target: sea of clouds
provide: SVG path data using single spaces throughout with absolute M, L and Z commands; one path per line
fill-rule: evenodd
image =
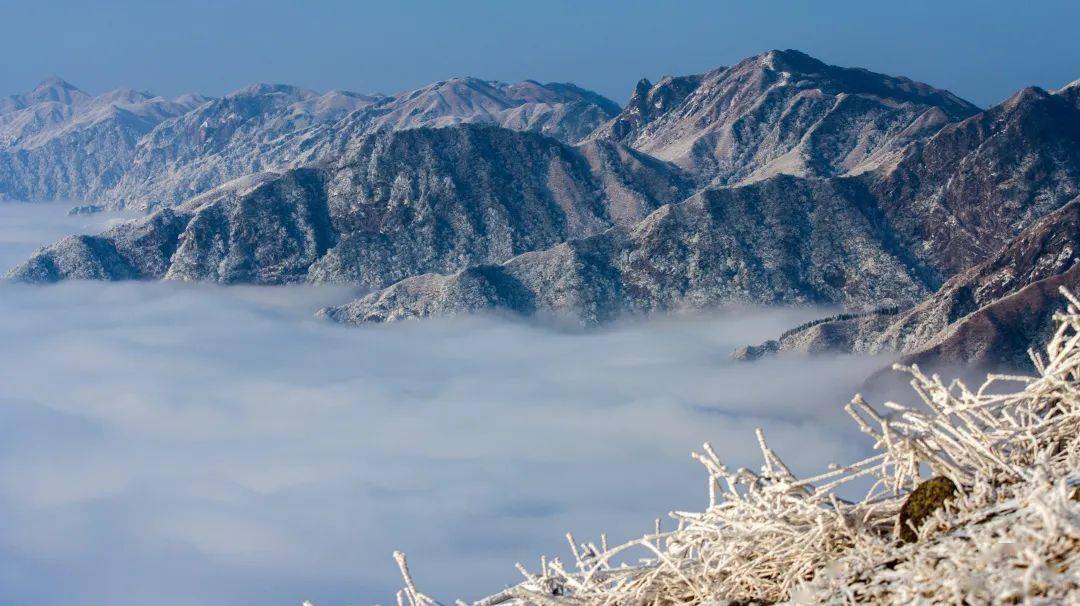
M 707 439 L 732 466 L 760 464 L 753 429 L 762 426 L 774 447 L 799 472 L 817 471 L 832 461 L 849 461 L 869 449 L 840 408 L 882 360 L 863 358 L 782 358 L 751 364 L 731 362 L 727 354 L 736 346 L 766 338 L 822 310 L 729 310 L 714 314 L 637 320 L 586 332 L 508 319 L 476 318 L 349 328 L 314 320 L 315 308 L 349 299 L 349 289 L 318 287 L 234 287 L 165 283 L 72 283 L 38 286 L 0 285 L 0 604 L 106 604 L 113 605 L 296 604 L 307 598 L 322 606 L 391 603 L 399 582 L 391 551 L 406 551 L 418 584 L 444 600 L 477 598 L 518 580 L 514 561 L 533 565 L 541 553 L 565 555 L 565 531 L 593 540 L 603 531 L 614 541 L 641 535 L 672 508 L 701 508 L 707 498 L 703 472 L 687 455 Z M 0 261 L 7 269 L 58 235 L 100 229 L 112 216 L 66 217 L 59 205 L 0 204 Z

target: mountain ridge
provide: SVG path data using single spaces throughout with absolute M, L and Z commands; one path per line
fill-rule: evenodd
M 797 51 L 772 51 L 702 74 L 639 81 L 626 108 L 572 85 L 452 78 L 394 96 L 317 93 L 286 85 L 255 85 L 162 121 L 134 143 L 130 169 L 107 166 L 112 203 L 161 210 L 97 236 L 69 238 L 47 247 L 9 274 L 16 279 L 45 282 L 71 278 L 207 280 L 228 283 L 346 282 L 371 292 L 352 302 L 320 311 L 323 317 L 348 323 L 377 322 L 503 309 L 518 314 L 555 314 L 588 325 L 630 315 L 738 304 L 822 304 L 842 306 L 847 313 L 789 331 L 775 344 L 743 351 L 744 358 L 784 348 L 807 335 L 827 335 L 801 351 L 843 349 L 844 338 L 874 334 L 951 292 L 991 260 L 1052 220 L 1080 194 L 1080 90 L 1074 83 L 1052 92 L 1031 86 L 984 110 L 933 86 L 859 69 L 831 66 Z M 1037 304 L 1044 280 L 1068 283 L 1068 269 L 1022 271 L 1024 255 L 1015 257 L 1008 289 L 991 290 L 979 309 L 1018 299 Z M 936 356 L 974 351 L 970 335 L 1016 334 L 1016 344 L 1037 335 L 1012 312 L 1001 312 L 986 326 L 1011 328 L 953 331 Z M 896 330 L 924 345 L 958 318 L 936 323 L 923 319 Z M 55 82 L 61 90 L 39 94 L 87 101 Z M 898 340 L 879 349 L 913 353 Z
M 504 308 L 520 313 L 555 312 L 588 324 L 603 320 L 612 314 L 703 307 L 727 303 L 810 303 L 840 305 L 855 314 L 910 306 L 1038 222 L 1080 192 L 1080 113 L 1060 96 L 1025 88 L 1002 104 L 941 128 L 935 134 L 904 146 L 896 162 L 856 175 L 826 178 L 783 176 L 701 191 L 698 195 L 725 192 L 742 211 L 722 225 L 712 225 L 671 240 L 700 243 L 716 237 L 731 240 L 730 228 L 737 222 L 758 220 L 745 231 L 752 237 L 733 240 L 741 243 L 716 257 L 711 270 L 694 270 L 693 262 L 701 262 L 701 249 L 679 263 L 671 262 L 661 273 L 675 283 L 650 285 L 644 291 L 662 291 L 669 299 L 630 292 L 640 280 L 618 254 L 657 260 L 664 255 L 626 248 L 624 235 L 615 236 L 605 252 L 574 265 L 556 251 L 531 253 L 479 274 L 414 277 L 411 283 L 370 294 L 346 306 L 325 310 L 323 316 L 352 323 Z M 781 237 L 760 212 L 778 202 L 786 212 L 799 207 L 801 198 L 832 205 L 830 220 L 849 229 L 832 232 L 835 239 L 869 243 L 848 253 L 818 253 L 808 265 L 801 265 L 804 241 L 797 237 L 768 254 L 760 244 Z M 591 263 L 597 284 L 581 278 L 561 300 L 545 302 L 543 295 L 555 287 L 535 280 L 535 276 L 571 276 L 582 263 Z M 716 261 L 738 263 L 744 272 L 730 284 L 686 288 L 693 274 L 716 275 Z M 829 188 L 831 196 L 802 198 L 792 192 L 819 192 Z M 511 280 L 516 282 L 513 299 L 500 298 Z M 762 284 L 758 290 L 731 288 L 731 284 Z M 878 285 L 851 295 L 852 284 Z M 781 277 L 790 267 L 798 268 L 786 284 Z M 870 322 L 882 314 L 859 315 L 859 322 Z M 849 274 L 845 263 L 868 275 L 864 277 Z M 614 310 L 600 317 L 592 311 L 604 306 Z M 812 287 L 804 278 L 823 271 Z M 856 228 L 851 216 L 860 216 L 866 227 Z M 768 195 L 752 194 L 774 183 Z M 795 225 L 804 220 L 793 214 L 786 218 Z M 603 294 L 604 305 L 590 299 Z M 497 282 L 481 288 L 485 278 Z M 754 267 L 771 267 L 755 274 Z M 835 227 L 822 222 L 819 229 Z
M 422 128 L 371 134 L 352 143 L 341 156 L 308 167 L 233 181 L 185 203 L 112 228 L 99 236 L 70 237 L 43 249 L 9 275 L 15 279 L 38 282 L 65 279 L 157 279 L 210 280 L 228 283 L 350 282 L 366 288 L 378 288 L 413 274 L 461 268 L 470 264 L 497 262 L 531 249 L 544 248 L 574 236 L 598 232 L 683 195 L 690 187 L 677 172 L 658 162 L 642 162 L 632 154 L 596 146 L 594 152 L 610 152 L 607 160 L 627 159 L 621 178 L 609 173 L 603 179 L 594 172 L 596 164 L 581 151 L 541 135 L 484 125 L 463 124 L 435 129 Z M 638 205 L 620 205 L 629 198 Z M 146 265 L 139 257 L 155 260 Z
M 799 51 L 772 51 L 700 75 L 664 78 L 650 88 L 647 80 L 640 81 L 625 111 L 597 131 L 593 136 L 613 139 L 707 177 L 714 184 L 724 185 L 757 180 L 781 173 L 802 176 L 837 176 L 870 169 L 880 164 L 888 149 L 897 149 L 913 137 L 951 121 L 966 118 L 980 109 L 948 92 L 909 79 L 882 75 L 862 69 L 830 66 Z M 840 131 L 851 131 L 847 139 L 835 137 Z
M 567 83 L 540 84 L 532 80 L 513 84 L 458 77 L 395 95 L 368 95 L 336 90 L 320 93 L 292 85 L 258 83 L 217 98 L 186 95 L 138 120 L 116 111 L 91 123 L 76 120 L 79 114 L 66 105 L 58 109 L 48 99 L 67 96 L 77 108 L 96 98 L 103 107 L 126 108 L 116 100 L 91 96 L 60 80 L 40 87 L 44 92 L 9 97 L 0 107 L 0 142 L 5 138 L 13 144 L 0 147 L 0 198 L 89 200 L 94 204 L 146 210 L 179 203 L 223 182 L 255 172 L 293 168 L 339 152 L 348 137 L 357 138 L 377 131 L 482 121 L 517 130 L 537 131 L 566 140 L 578 140 L 619 109 L 617 105 L 597 94 Z M 20 112 L 27 114 L 35 108 L 49 120 L 27 118 L 22 122 L 48 122 L 56 128 L 35 130 L 37 145 L 14 145 L 26 137 L 14 132 L 5 136 L 5 123 L 22 124 L 10 116 Z M 100 150 L 87 151 L 85 131 L 97 127 L 93 136 L 104 141 Z M 108 167 L 82 161 L 90 152 L 110 156 Z M 36 178 L 37 174 L 51 175 L 47 181 Z M 153 102 L 162 107 L 166 100 Z

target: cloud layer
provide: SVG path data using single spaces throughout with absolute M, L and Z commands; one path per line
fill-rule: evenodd
M 47 287 L 0 284 L 0 521 L 0 603 L 69 604 L 295 604 L 309 598 L 321 605 L 391 603 L 399 582 L 390 552 L 404 549 L 424 590 L 446 598 L 475 598 L 518 579 L 512 563 L 564 551 L 563 532 L 623 539 L 641 534 L 670 509 L 701 507 L 705 498 L 704 474 L 687 454 L 707 439 L 734 465 L 758 465 L 752 429 L 761 425 L 778 451 L 803 472 L 852 458 L 865 449 L 840 408 L 880 359 L 776 359 L 750 365 L 728 362 L 731 348 L 772 335 L 819 310 L 729 310 L 721 314 L 637 321 L 586 333 L 487 317 L 349 329 L 315 321 L 311 310 L 349 297 L 340 288 L 225 288 L 207 285 L 70 283 Z M 90 225 L 5 205 L 0 211 L 0 262 L 10 265 L 33 249 L 34 239 Z

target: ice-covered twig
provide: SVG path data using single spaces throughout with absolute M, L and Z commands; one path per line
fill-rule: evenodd
M 757 430 L 763 464 L 759 472 L 728 469 L 708 443 L 694 456 L 708 474 L 709 505 L 702 512 L 671 512 L 677 528 L 617 545 L 580 543 L 567 534 L 574 567 L 544 559 L 537 574 L 520 567 L 524 582 L 475 603 L 479 605 L 695 605 L 709 602 L 904 603 L 989 598 L 1004 602 L 1034 599 L 1056 604 L 1080 593 L 1080 503 L 1075 499 L 1080 473 L 1080 300 L 1063 290 L 1068 305 L 1042 354 L 1031 354 L 1038 375 L 1030 377 L 992 375 L 974 392 L 959 380 L 947 384 L 915 366 L 895 368 L 910 375 L 919 406 L 887 402 L 878 409 L 857 395 L 846 409 L 859 428 L 873 439 L 877 455 L 799 480 Z M 917 544 L 902 546 L 896 541 L 898 513 L 905 498 L 922 480 L 924 467 L 955 482 L 961 494 L 920 526 Z M 416 589 L 403 555 L 396 554 L 405 583 L 402 594 L 411 606 L 429 606 L 436 603 Z M 874 479 L 864 499 L 851 503 L 836 496 L 836 489 L 861 477 Z

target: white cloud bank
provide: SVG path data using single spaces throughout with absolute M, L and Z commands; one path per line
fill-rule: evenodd
M 47 287 L 0 284 L 0 603 L 141 605 L 296 604 L 306 597 L 323 606 L 390 602 L 399 582 L 390 551 L 403 548 L 425 590 L 446 597 L 476 598 L 518 578 L 512 562 L 563 551 L 565 530 L 585 538 L 606 530 L 613 541 L 640 534 L 671 507 L 699 507 L 705 499 L 703 473 L 687 454 L 707 439 L 735 465 L 758 465 L 752 429 L 761 425 L 780 454 L 806 472 L 865 450 L 840 408 L 861 380 L 882 362 L 863 358 L 779 359 L 749 365 L 727 361 L 728 351 L 815 315 L 815 311 L 750 311 L 630 323 L 583 334 L 520 322 L 477 318 L 349 329 L 319 322 L 310 315 L 318 306 L 347 299 L 347 290 L 328 288 L 224 288 L 204 285 L 70 283 Z M 60 219 L 20 205 L 0 205 L 0 260 L 9 266 L 55 233 L 90 227 L 85 219 Z

